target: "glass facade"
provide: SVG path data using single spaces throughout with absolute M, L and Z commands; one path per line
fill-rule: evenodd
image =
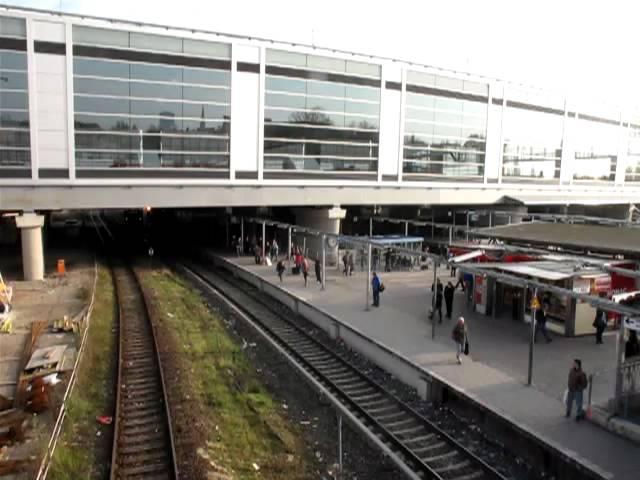
M 76 165 L 80 168 L 110 168 L 125 167 L 229 169 L 230 101 L 230 45 L 159 36 L 79 27 L 74 27 L 74 109 Z
M 488 99 L 488 85 L 479 83 L 410 71 L 407 76 L 403 160 L 403 174 L 408 175 L 423 175 L 431 177 L 477 179 L 483 177 L 484 172 Z
M 518 179 L 545 180 L 559 180 L 561 162 L 564 115 L 529 109 L 512 107 L 508 104 L 504 110 L 503 127 L 503 153 L 502 174 L 507 180 Z
M 575 123 L 575 131 L 574 135 L 575 145 L 575 153 L 572 165 L 573 179 L 579 181 L 614 181 L 615 177 L 621 128 L 619 125 L 584 119 L 579 116 Z
M 267 49 L 264 112 L 264 172 L 285 170 L 305 172 L 377 172 L 380 101 L 380 66 L 338 59 Z
M 627 164 L 625 170 L 625 182 L 640 182 L 640 124 L 631 124 L 627 130 L 628 134 L 627 155 Z
M 26 28 L 24 19 L 0 17 L 0 178 L 2 174 L 2 169 L 29 169 L 31 165 L 28 91 L 26 42 Z

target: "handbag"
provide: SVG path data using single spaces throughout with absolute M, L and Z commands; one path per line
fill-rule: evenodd
M 386 288 L 384 284 L 382 283 L 381 282 L 379 289 L 380 292 L 384 292 L 385 288 Z
M 468 340 L 465 340 L 464 353 L 465 355 L 469 355 L 469 344 Z

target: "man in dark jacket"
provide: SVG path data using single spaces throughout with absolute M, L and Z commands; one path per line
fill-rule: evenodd
M 322 283 L 322 275 L 320 262 L 317 258 L 315 261 L 315 272 L 317 283 Z
M 452 313 L 452 307 L 455 289 L 455 288 L 450 280 L 444 290 L 444 296 L 446 311 L 446 317 L 451 319 Z
M 439 323 L 442 323 L 442 309 L 443 291 L 443 287 L 440 279 L 437 279 L 436 286 L 432 285 L 431 290 L 435 296 L 435 302 L 434 309 L 431 314 L 433 319 L 437 311 L 439 315 Z
M 538 333 L 542 333 L 542 334 L 548 344 L 552 341 L 552 340 L 546 328 L 547 317 L 547 313 L 549 306 L 546 302 L 542 304 L 542 308 L 535 310 L 535 325 L 534 342 L 537 342 Z
M 565 415 L 568 419 L 571 415 L 572 406 L 575 400 L 577 410 L 576 415 L 576 421 L 579 421 L 585 417 L 585 414 L 582 407 L 583 403 L 583 392 L 588 385 L 588 381 L 586 375 L 582 369 L 581 360 L 575 358 L 573 366 L 570 371 L 568 377 L 568 391 L 566 403 L 566 413 Z
M 377 307 L 379 307 L 380 290 L 381 282 L 379 278 L 376 273 L 377 272 L 373 272 L 372 277 L 371 285 L 372 287 L 373 298 L 373 302 L 372 306 Z
M 594 321 L 592 325 L 596 330 L 596 344 L 603 344 L 603 334 L 606 328 L 607 324 L 607 312 L 599 308 L 598 307 Z

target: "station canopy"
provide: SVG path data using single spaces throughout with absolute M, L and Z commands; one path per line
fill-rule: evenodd
M 532 262 L 494 263 L 485 263 L 477 264 L 476 266 L 483 269 L 497 270 L 522 276 L 526 276 L 542 280 L 555 281 L 581 276 L 591 275 L 597 276 L 605 274 L 596 267 L 583 266 L 579 262 L 567 261 L 562 262 L 554 261 L 534 261 Z
M 388 247 L 422 243 L 425 239 L 423 237 L 413 236 L 391 235 L 375 235 L 370 238 L 373 243 L 383 246 Z
M 521 243 L 546 246 L 555 246 L 570 249 L 586 250 L 610 254 L 618 254 L 630 257 L 640 258 L 640 228 L 634 227 L 621 227 L 597 225 L 535 222 L 522 223 L 481 229 L 476 232 L 480 235 L 514 243 Z

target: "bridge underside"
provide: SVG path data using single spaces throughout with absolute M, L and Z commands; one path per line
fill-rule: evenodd
M 594 205 L 608 205 L 640 203 L 640 193 L 608 191 L 566 189 L 520 188 L 494 188 L 485 186 L 438 188 L 423 187 L 413 188 L 394 186 L 266 186 L 235 186 L 197 185 L 117 186 L 102 185 L 98 186 L 8 186 L 0 188 L 0 210 L 21 211 L 67 209 L 107 209 L 138 208 L 146 205 L 156 208 L 233 207 L 256 206 L 383 205 L 486 205 L 496 203 L 512 203 L 524 205 L 564 205 L 571 204 Z

